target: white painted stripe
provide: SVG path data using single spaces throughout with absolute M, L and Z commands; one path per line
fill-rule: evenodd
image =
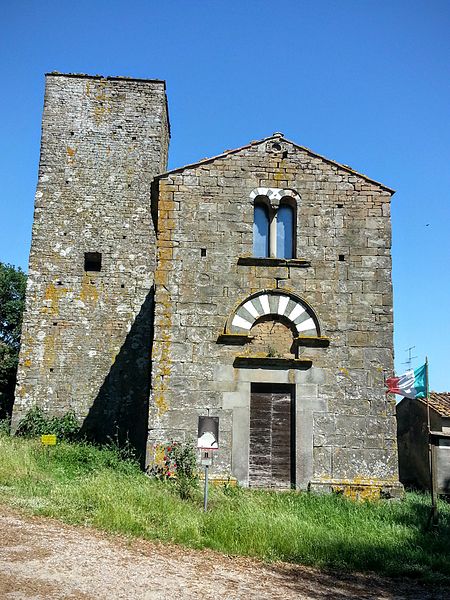
M 240 328 L 248 330 L 252 327 L 252 323 L 249 322 L 238 315 L 235 315 L 232 322 L 232 325 Z
M 247 301 L 243 306 L 243 308 L 247 310 L 255 319 L 259 317 L 260 315 L 257 310 L 255 306 L 253 305 L 252 301 Z
M 278 188 L 272 188 L 270 191 L 270 196 L 269 196 L 271 200 L 276 200 L 281 198 L 281 194 L 282 190 Z
M 315 329 L 315 325 L 313 320 L 314 319 L 310 318 L 305 321 L 297 325 L 297 330 L 298 332 L 302 332 L 311 330 Z
M 299 198 L 297 193 L 289 189 L 273 188 L 259 187 L 261 188 L 256 188 L 250 193 L 250 197 L 253 201 L 257 196 L 267 196 L 271 200 L 279 200 L 285 197 Z
M 270 314 L 270 309 L 269 300 L 267 295 L 262 295 L 258 297 L 261 303 L 264 313 L 265 314 Z
M 285 296 L 280 296 L 278 306 L 278 314 L 280 315 L 284 315 L 287 305 L 289 301 L 289 297 Z
M 250 194 L 250 198 L 253 199 L 254 199 L 259 196 L 267 196 L 268 188 L 261 187 L 253 190 L 252 191 Z
M 291 312 L 288 316 L 288 318 L 292 321 L 293 321 L 298 317 L 305 312 L 305 309 L 300 304 L 296 304 Z

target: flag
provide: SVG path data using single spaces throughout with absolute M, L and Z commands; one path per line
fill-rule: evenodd
M 409 370 L 404 374 L 399 377 L 393 377 L 386 379 L 386 384 L 388 387 L 387 393 L 391 393 L 398 394 L 405 397 L 413 399 L 416 398 L 426 398 L 426 364 L 414 370 Z

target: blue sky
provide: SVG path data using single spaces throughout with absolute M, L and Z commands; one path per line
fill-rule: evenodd
M 27 268 L 38 161 L 45 72 L 52 71 L 158 78 L 167 80 L 172 136 L 169 167 L 179 166 L 281 131 L 298 143 L 363 172 L 397 190 L 393 200 L 393 262 L 396 367 L 400 373 L 406 368 L 407 348 L 415 345 L 413 367 L 429 356 L 431 389 L 450 392 L 450 317 L 450 232 L 450 2 L 446 0 L 215 0 L 119 0 L 61 1 L 0 0 L 0 61 L 2 88 L 0 99 L 0 260 Z

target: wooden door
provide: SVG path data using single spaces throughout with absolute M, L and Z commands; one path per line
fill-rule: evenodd
M 292 386 L 286 385 L 258 384 L 252 384 L 250 408 L 250 442 L 249 465 L 249 486 L 254 487 L 265 487 L 288 488 L 295 484 L 294 477 L 294 445 L 295 435 L 293 435 L 294 420 L 293 405 L 293 393 Z

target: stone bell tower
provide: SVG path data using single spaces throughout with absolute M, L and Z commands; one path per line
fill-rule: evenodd
M 154 177 L 166 168 L 170 132 L 164 81 L 52 73 L 46 76 L 39 178 L 37 187 L 26 305 L 13 422 L 13 428 L 30 407 L 38 405 L 50 414 L 62 414 L 71 409 L 75 411 L 86 433 L 101 439 L 127 439 L 141 451 L 146 442 L 153 304 L 153 283 L 156 258 L 156 238 L 151 213 L 151 186 Z

